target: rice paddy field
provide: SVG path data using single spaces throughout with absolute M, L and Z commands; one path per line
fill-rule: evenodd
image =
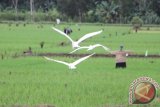
M 38 56 L 39 53 L 68 53 L 72 51 L 71 43 L 68 39 L 51 29 L 52 24 L 12 24 L 0 24 L 0 95 L 0 105 L 5 106 L 21 105 L 22 106 L 51 105 L 57 107 L 125 107 L 131 106 L 128 104 L 129 94 L 129 87 L 134 80 L 142 76 L 148 76 L 160 83 L 160 58 L 150 58 L 146 57 L 140 58 L 134 58 L 128 57 L 127 62 L 127 69 L 115 69 L 115 62 L 114 57 L 92 57 L 79 64 L 75 70 L 70 70 L 67 66 L 57 63 L 45 60 L 42 56 Z M 132 30 L 132 26 L 123 26 L 101 25 L 81 24 L 77 26 L 77 24 L 64 24 L 54 26 L 62 31 L 66 27 L 70 27 L 73 31 L 70 36 L 72 39 L 77 40 L 85 34 L 103 29 L 101 34 L 86 40 L 80 44 L 82 46 L 99 43 L 104 45 L 113 50 L 118 50 L 120 45 L 124 45 L 125 50 L 131 50 L 135 53 L 133 54 L 144 55 L 147 50 L 149 55 L 160 55 L 160 27 L 150 27 L 150 30 L 146 27 L 142 27 L 141 30 L 136 33 Z M 110 54 L 101 48 L 97 48 L 91 51 L 80 50 L 75 53 L 77 54 L 90 54 L 94 52 L 98 54 Z M 157 91 L 155 99 L 149 104 L 144 106 L 151 107 L 160 107 L 160 91 Z M 78 57 L 70 57 L 48 56 L 52 58 L 68 62 L 72 62 L 80 58 Z M 23 55 L 24 51 L 27 51 L 30 46 L 34 55 Z M 44 42 L 44 48 L 40 47 L 40 42 Z M 138 105 L 131 105 L 137 107 Z M 80 28 L 80 31 L 77 29 Z

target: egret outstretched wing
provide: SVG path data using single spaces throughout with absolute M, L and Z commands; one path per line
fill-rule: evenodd
M 52 27 L 52 29 L 63 35 L 68 38 L 71 42 L 74 42 L 69 36 L 60 30 L 56 28 Z
M 96 53 L 93 53 L 93 54 L 83 57 L 72 63 L 74 65 L 76 65 L 90 57 Z
M 100 31 L 89 33 L 80 38 L 77 42 L 79 43 L 85 40 L 86 39 L 94 36 L 101 33 L 102 31 L 101 29 Z
M 76 49 L 71 52 L 70 53 L 70 54 L 82 49 L 89 48 L 87 47 L 80 47 Z
M 49 58 L 44 56 L 44 58 L 50 61 L 52 61 L 63 64 L 69 66 L 69 63 L 68 63 L 61 61 Z
M 103 47 L 106 51 L 107 51 L 111 50 L 107 47 L 103 45 L 99 44 L 96 45 Z
M 100 44 L 97 44 L 89 46 L 92 47 L 87 50 L 91 50 L 97 47 L 101 47 L 105 49 L 107 51 L 111 50 L 105 46 L 104 46 Z

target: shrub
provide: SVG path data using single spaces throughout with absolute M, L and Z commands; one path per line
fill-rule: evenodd
M 131 22 L 133 26 L 133 27 L 137 33 L 138 28 L 139 30 L 143 23 L 143 20 L 137 16 L 136 16 L 132 18 Z

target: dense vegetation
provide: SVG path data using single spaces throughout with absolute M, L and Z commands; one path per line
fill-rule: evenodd
M 132 18 L 136 16 L 140 17 L 143 21 L 144 24 L 159 24 L 160 22 L 160 0 L 44 0 L 46 1 L 40 0 L 1 0 L 0 3 L 0 21 L 8 20 L 29 21 L 55 21 L 56 18 L 59 18 L 64 21 L 69 21 L 92 22 L 96 22 L 115 23 L 130 23 Z

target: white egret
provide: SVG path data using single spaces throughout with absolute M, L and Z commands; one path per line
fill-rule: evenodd
M 96 35 L 100 34 L 102 31 L 102 30 L 95 32 L 89 33 L 80 38 L 78 41 L 75 41 L 62 31 L 54 27 L 51 28 L 56 31 L 66 37 L 72 42 L 72 46 L 73 48 L 77 48 L 80 47 L 79 44 L 86 39 L 87 39 Z
M 98 47 L 102 47 L 104 50 L 109 51 L 110 51 L 110 49 L 100 44 L 97 44 L 93 45 L 80 47 L 76 49 L 69 53 L 73 53 L 77 51 L 77 50 L 86 49 L 87 49 L 87 51 L 93 50 L 94 48 Z
M 49 58 L 44 56 L 44 58 L 50 61 L 52 61 L 66 65 L 70 68 L 68 69 L 76 69 L 76 65 L 87 59 L 96 53 L 93 53 L 93 54 L 83 57 L 79 59 L 72 63 L 68 63 L 66 62 L 53 59 Z

